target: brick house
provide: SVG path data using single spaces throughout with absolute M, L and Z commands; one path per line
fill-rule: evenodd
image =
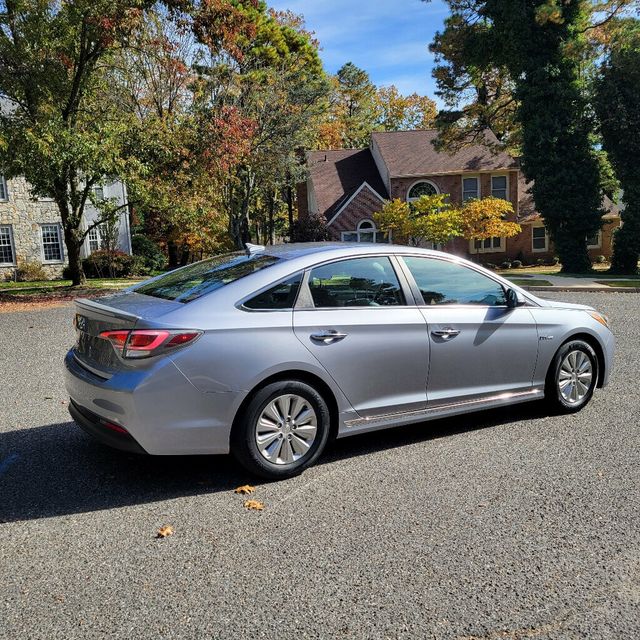
M 437 152 L 432 144 L 437 134 L 436 130 L 375 132 L 367 149 L 314 151 L 307 153 L 308 180 L 298 185 L 299 216 L 320 215 L 325 219 L 331 237 L 338 241 L 387 242 L 393 239 L 376 229 L 373 216 L 388 199 L 398 198 L 409 201 L 425 194 L 447 193 L 452 203 L 461 203 L 466 199 L 492 196 L 508 199 L 514 207 L 513 220 L 522 225 L 522 232 L 513 238 L 494 238 L 483 241 L 468 241 L 458 238 L 440 248 L 481 262 L 498 264 L 508 259 L 522 259 L 527 263 L 535 263 L 538 259 L 549 260 L 554 257 L 554 249 L 532 199 L 517 160 L 505 152 L 492 153 L 488 146 L 473 145 L 453 154 Z M 620 210 L 606 198 L 602 231 L 588 239 L 590 257 L 611 256 L 613 231 L 620 226 Z M 498 142 L 488 133 L 489 142 Z
M 0 175 L 0 280 L 13 276 L 15 269 L 24 263 L 36 262 L 42 265 L 49 278 L 61 278 L 64 267 L 67 263 L 67 255 L 60 216 L 56 204 L 50 199 L 32 199 L 25 179 L 20 177 L 9 180 Z M 120 182 L 114 182 L 95 188 L 94 192 L 97 198 L 111 198 L 119 205 L 125 204 L 127 198 L 125 185 Z M 118 221 L 118 233 L 117 248 L 126 253 L 131 254 L 131 242 L 128 215 L 124 209 Z M 81 250 L 81 256 L 86 257 L 102 246 L 102 240 L 99 228 L 95 226 L 87 236 Z M 88 226 L 99 217 L 98 211 L 88 203 L 85 208 L 85 220 L 83 224 Z

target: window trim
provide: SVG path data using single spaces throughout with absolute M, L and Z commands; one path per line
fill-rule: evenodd
M 373 220 L 369 218 L 364 218 L 358 222 L 355 230 L 342 231 L 340 236 L 341 242 L 354 242 L 358 243 L 362 242 L 360 239 L 360 233 L 374 233 L 374 244 L 392 244 L 392 231 L 384 232 L 378 229 L 377 226 Z M 387 241 L 383 243 L 377 243 L 377 233 L 387 233 Z M 349 235 L 354 234 L 358 235 L 356 240 L 345 240 L 345 235 Z M 365 229 L 361 229 L 361 225 L 365 223 L 370 223 L 373 227 Z
M 0 174 L 0 178 L 2 187 L 4 190 L 4 197 L 0 197 L 0 202 L 8 202 L 9 200 L 9 194 L 7 182 L 4 174 Z
M 468 175 L 462 174 L 461 181 L 461 198 L 462 198 L 461 202 L 464 203 L 465 201 L 465 194 L 464 181 L 467 179 L 472 179 L 476 180 L 477 188 L 477 195 L 475 198 L 479 199 L 482 197 L 481 192 L 481 182 L 480 175 Z
M 415 201 L 419 198 L 414 197 L 410 197 L 409 195 L 412 189 L 417 185 L 422 183 L 426 183 L 432 186 L 435 190 L 435 195 L 440 195 L 441 192 L 437 184 L 436 184 L 431 180 L 422 178 L 417 180 L 411 184 L 408 188 L 406 192 L 406 202 L 410 203 Z
M 61 264 L 65 262 L 66 255 L 62 232 L 62 227 L 60 223 L 52 222 L 45 223 L 40 223 L 40 241 L 42 264 Z M 57 227 L 58 241 L 60 249 L 60 259 L 48 260 L 45 257 L 45 246 L 43 233 L 45 227 Z
M 587 249 L 600 249 L 602 246 L 602 229 L 599 229 L 597 233 L 597 244 L 587 244 Z M 586 236 L 585 239 L 588 243 L 588 236 Z
M 549 251 L 549 235 L 547 230 L 544 224 L 535 224 L 531 226 L 531 248 L 533 253 L 544 253 Z M 535 248 L 534 244 L 534 240 L 533 229 L 544 228 L 544 236 L 545 244 L 544 248 L 540 249 L 541 248 Z
M 488 249 L 483 246 L 479 248 L 475 247 L 475 240 L 473 239 L 469 241 L 469 253 L 472 255 L 486 254 L 497 253 L 506 253 L 506 237 L 500 237 L 500 247 L 498 248 L 493 247 L 493 246 Z M 493 236 L 492 238 L 492 245 L 493 245 Z M 480 242 L 484 243 L 484 239 Z
M 13 224 L 0 224 L 0 228 L 8 228 L 9 246 L 11 250 L 12 262 L 0 262 L 0 266 L 4 267 L 8 267 L 17 266 L 16 257 L 15 244 L 13 232 Z
M 492 173 L 490 176 L 490 191 L 492 197 L 498 197 L 493 194 L 494 190 L 493 185 L 493 179 L 499 177 L 505 177 L 505 201 L 511 202 L 509 195 L 510 195 L 510 188 L 509 173 Z

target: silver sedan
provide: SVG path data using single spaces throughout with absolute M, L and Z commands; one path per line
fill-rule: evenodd
M 378 244 L 314 243 L 263 248 L 249 245 L 247 251 L 215 257 L 154 278 L 115 295 L 76 302 L 77 343 L 65 357 L 70 412 L 79 426 L 107 445 L 156 455 L 233 453 L 250 472 L 269 478 L 283 478 L 298 473 L 319 459 L 328 439 L 506 405 L 544 399 L 554 411 L 575 412 L 587 405 L 595 389 L 606 385 L 611 371 L 615 340 L 605 316 L 586 306 L 542 300 L 473 263 L 441 252 Z

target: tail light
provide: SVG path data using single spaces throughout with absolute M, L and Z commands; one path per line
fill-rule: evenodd
M 100 333 L 99 337 L 110 341 L 113 346 L 124 358 L 143 358 L 158 355 L 163 352 L 192 343 L 201 335 L 201 331 L 144 330 L 143 330 L 113 330 Z

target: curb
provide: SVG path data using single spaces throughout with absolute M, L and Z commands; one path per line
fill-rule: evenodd
M 522 289 L 533 292 L 535 291 L 548 292 L 552 291 L 573 292 L 606 292 L 629 293 L 640 293 L 640 288 L 634 287 L 592 287 L 586 286 L 582 287 L 558 286 L 533 286 L 519 285 Z

